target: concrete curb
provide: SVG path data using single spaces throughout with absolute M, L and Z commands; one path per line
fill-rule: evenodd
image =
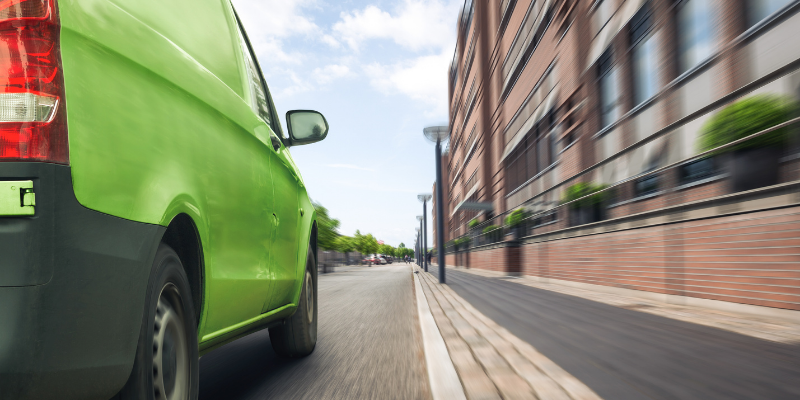
M 463 387 L 451 359 L 444 341 L 432 315 L 426 298 L 417 276 L 412 265 L 412 273 L 414 281 L 417 305 L 421 331 L 431 393 L 434 400 L 447 400 L 452 399 L 457 400 L 466 399 Z

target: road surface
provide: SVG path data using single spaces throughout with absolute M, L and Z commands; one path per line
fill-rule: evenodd
M 337 268 L 336 272 L 319 276 L 319 314 L 318 343 L 314 353 L 304 359 L 288 360 L 278 358 L 270 347 L 268 331 L 264 330 L 226 345 L 203 356 L 200 361 L 200 400 L 278 399 L 430 399 L 423 352 L 421 345 L 411 271 L 407 264 L 396 263 L 389 266 Z

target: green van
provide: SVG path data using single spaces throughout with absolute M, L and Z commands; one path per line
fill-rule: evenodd
M 285 135 L 250 43 L 229 0 L 0 0 L 0 325 L 0 399 L 194 399 L 198 397 L 198 358 L 204 353 L 257 330 L 268 328 L 273 350 L 285 357 L 302 357 L 314 351 L 317 333 L 316 214 L 288 148 L 325 139 L 329 126 L 320 113 L 300 110 L 288 112 Z

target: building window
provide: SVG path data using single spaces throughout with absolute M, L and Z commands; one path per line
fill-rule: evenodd
M 518 188 L 554 163 L 556 159 L 555 149 L 556 139 L 556 132 L 549 128 L 549 118 L 545 117 L 531 129 L 507 158 L 506 165 L 507 188 L 509 192 Z
M 474 11 L 474 5 L 472 0 L 466 0 L 464 6 L 462 10 L 461 19 L 461 26 L 462 34 L 461 38 L 462 46 L 467 36 L 472 22 Z
M 634 183 L 634 198 L 650 195 L 658 192 L 659 188 L 659 176 L 655 174 L 641 178 L 637 179 Z
M 679 166 L 679 178 L 681 184 L 687 184 L 710 178 L 718 174 L 718 170 L 716 160 L 712 157 L 699 159 Z
M 714 47 L 713 18 L 710 0 L 685 0 L 680 3 L 677 13 L 678 25 L 678 52 L 679 74 L 686 72 L 711 56 Z
M 615 122 L 619 116 L 619 108 L 620 102 L 618 89 L 617 70 L 612 67 L 612 61 L 611 52 L 609 48 L 599 59 L 598 64 L 598 74 L 599 78 L 598 82 L 600 99 L 600 110 L 601 128 L 605 128 Z
M 746 4 L 748 15 L 749 26 L 752 27 L 762 20 L 777 12 L 795 1 L 793 0 L 746 0 Z
M 630 28 L 631 42 L 633 47 L 632 51 L 633 95 L 634 105 L 638 105 L 654 96 L 658 90 L 658 61 L 656 37 L 652 33 L 652 13 L 648 2 L 644 5 L 631 20 Z
M 458 72 L 458 51 L 456 50 L 453 60 L 450 67 L 450 95 L 451 101 L 454 94 L 457 82 Z
M 593 16 L 595 28 L 595 34 L 599 33 L 606 24 L 610 19 L 613 13 L 613 9 L 612 9 L 614 1 L 612 0 L 597 0 L 595 7 L 595 12 Z

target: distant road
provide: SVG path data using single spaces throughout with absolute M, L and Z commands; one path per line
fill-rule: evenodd
M 408 264 L 396 264 L 374 267 L 347 267 L 339 269 L 334 273 L 319 276 L 319 317 L 318 344 L 313 354 L 301 360 L 287 360 L 278 358 L 272 350 L 266 330 L 231 343 L 203 356 L 200 362 L 200 400 L 277 399 L 426 399 L 430 398 L 412 288 L 413 282 Z

